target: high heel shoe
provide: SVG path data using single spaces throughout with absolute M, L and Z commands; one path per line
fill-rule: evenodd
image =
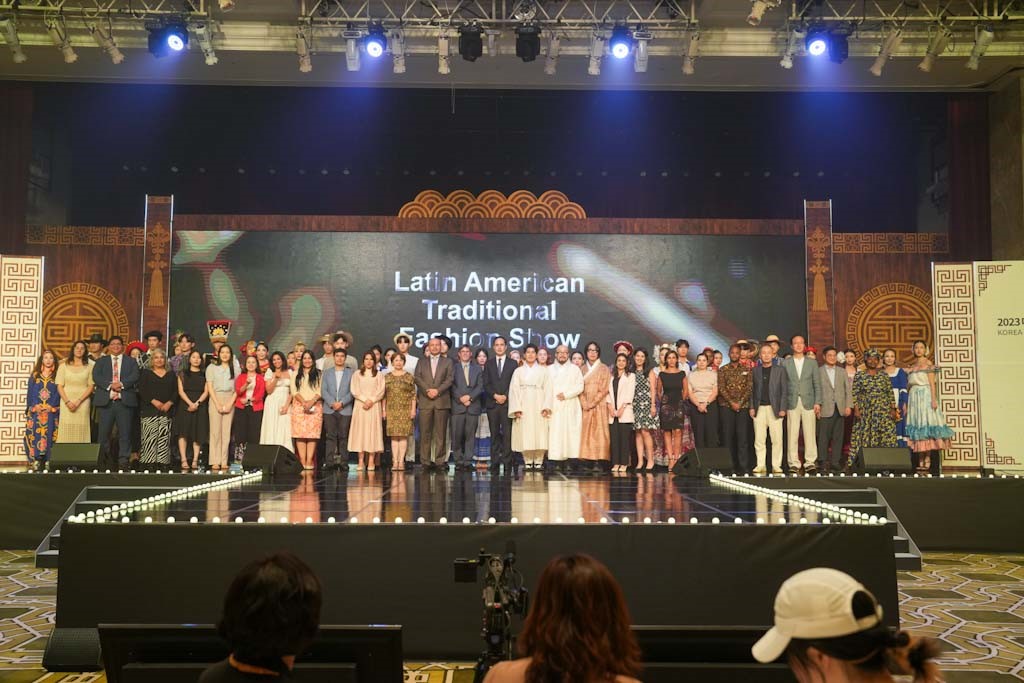
M 182 473 L 190 472 L 192 468 L 189 465 L 187 461 L 182 460 L 180 464 L 180 468 Z

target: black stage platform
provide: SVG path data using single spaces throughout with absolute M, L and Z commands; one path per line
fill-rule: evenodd
M 624 587 L 635 623 L 651 625 L 766 625 L 770 620 L 772 600 L 779 583 L 796 571 L 821 564 L 840 568 L 860 578 L 882 601 L 890 624 L 898 620 L 893 533 L 887 524 L 822 523 L 827 513 L 809 506 L 704 480 L 675 478 L 670 475 L 578 476 L 532 473 L 506 478 L 481 474 L 350 472 L 239 480 L 215 477 L 224 487 L 181 490 L 160 501 L 134 506 L 110 487 L 101 489 L 107 500 L 89 498 L 75 512 L 86 522 L 64 523 L 60 533 L 56 628 L 43 662 L 47 667 L 86 668 L 97 665 L 91 631 L 100 623 L 208 623 L 216 620 L 228 581 L 246 561 L 280 549 L 291 550 L 310 562 L 325 583 L 324 623 L 387 623 L 403 625 L 405 657 L 473 659 L 480 653 L 480 588 L 453 582 L 453 559 L 475 556 L 480 549 L 502 554 L 510 540 L 516 543 L 519 570 L 532 588 L 544 564 L 555 554 L 576 551 L 589 552 L 608 564 Z M 87 511 L 100 514 L 110 506 L 110 521 L 88 523 Z

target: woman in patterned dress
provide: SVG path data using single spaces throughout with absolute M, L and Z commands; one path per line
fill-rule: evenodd
M 142 370 L 138 384 L 139 408 L 141 436 L 140 462 L 145 465 L 155 465 L 161 469 L 169 468 L 171 461 L 171 447 L 170 440 L 172 419 L 178 391 L 178 381 L 176 376 L 169 371 L 167 357 L 163 349 L 157 348 L 152 353 L 150 358 L 151 368 Z
M 91 439 L 90 417 L 91 397 L 93 390 L 92 363 L 88 357 L 86 344 L 82 341 L 76 341 L 73 345 L 67 360 L 58 367 L 56 375 L 56 382 L 61 398 L 61 427 L 59 437 L 59 443 L 89 443 Z
M 25 444 L 27 461 L 42 470 L 48 461 L 53 442 L 57 439 L 59 420 L 60 396 L 56 382 L 56 356 L 52 351 L 46 350 L 38 357 L 28 382 L 27 391 Z
M 931 452 L 949 448 L 954 432 L 947 424 L 938 404 L 936 388 L 937 369 L 927 357 L 927 347 L 923 341 L 915 341 L 912 347 L 915 359 L 908 369 L 909 396 L 906 423 L 906 436 L 908 444 L 914 452 L 919 454 L 918 471 L 924 473 L 931 471 Z
M 416 389 L 412 374 L 405 371 L 405 355 L 396 351 L 391 360 L 391 371 L 385 375 L 385 392 L 384 415 L 386 423 L 386 432 L 391 441 L 393 470 L 403 470 L 409 437 L 413 434 L 413 421 L 416 411 Z
M 634 426 L 637 455 L 638 459 L 636 469 L 648 471 L 652 470 L 655 464 L 655 453 L 652 433 L 660 429 L 660 425 L 655 407 L 652 401 L 651 391 L 652 383 L 657 381 L 657 375 L 648 366 L 648 356 L 646 348 L 639 348 L 633 353 L 632 370 L 636 379 L 634 399 Z
M 862 447 L 896 447 L 896 423 L 900 416 L 895 402 L 891 383 L 888 377 L 879 367 L 881 359 L 877 349 L 871 348 L 864 352 L 865 370 L 856 373 L 853 383 L 854 414 L 857 419 L 853 429 L 849 459 L 851 464 L 860 458 Z
M 583 412 L 580 459 L 591 464 L 595 471 L 600 472 L 604 463 L 610 463 L 610 437 L 606 399 L 611 383 L 611 374 L 607 366 L 600 359 L 600 346 L 594 341 L 587 343 L 586 352 L 587 361 L 582 368 L 584 375 L 584 392 L 579 396 Z
M 291 423 L 292 435 L 296 442 L 297 453 L 304 470 L 312 470 L 314 465 L 316 446 L 321 434 L 323 421 L 322 406 L 322 399 L 320 390 L 321 374 L 317 368 L 311 351 L 303 350 L 299 359 L 299 367 L 295 374 L 294 388 L 292 396 Z

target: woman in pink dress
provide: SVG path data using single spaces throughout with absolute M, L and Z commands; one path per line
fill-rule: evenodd
M 316 367 L 312 352 L 305 350 L 301 355 L 296 373 L 292 397 L 291 424 L 292 435 L 296 443 L 296 452 L 305 470 L 313 470 L 317 443 L 321 435 L 323 419 L 322 408 L 322 400 L 320 391 L 321 373 Z
M 375 471 L 378 456 L 384 449 L 382 427 L 382 403 L 385 393 L 385 376 L 378 368 L 378 363 L 374 354 L 369 351 L 363 354 L 360 368 L 353 376 L 351 382 L 351 391 L 354 401 L 348 444 L 348 451 L 358 453 L 358 470 Z

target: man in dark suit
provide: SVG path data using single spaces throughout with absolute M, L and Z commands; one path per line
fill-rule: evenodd
M 484 371 L 484 388 L 487 394 L 487 415 L 491 436 L 491 471 L 496 473 L 503 464 L 507 472 L 512 466 L 511 437 L 512 429 L 512 421 L 508 416 L 508 395 L 512 376 L 518 364 L 506 355 L 507 343 L 504 337 L 498 336 L 493 343 L 494 356 L 487 361 Z
M 771 344 L 764 344 L 760 350 L 760 365 L 753 369 L 753 379 L 749 414 L 754 421 L 756 467 L 753 474 L 760 475 L 766 474 L 766 438 L 770 433 L 772 448 L 772 474 L 782 474 L 782 419 L 786 414 L 786 403 L 788 395 L 788 376 L 785 368 L 773 364 L 774 350 Z
M 466 344 L 458 348 L 458 360 L 455 365 L 454 380 L 452 386 L 452 443 L 457 470 L 472 470 L 475 438 L 479 417 L 482 411 L 483 375 L 483 368 L 472 360 L 472 348 Z
M 351 393 L 351 382 L 354 371 L 347 367 L 347 352 L 343 347 L 332 348 L 333 364 L 325 366 L 321 379 L 321 394 L 323 401 L 323 422 L 325 441 L 325 455 L 321 462 L 324 468 L 333 467 L 347 470 L 349 460 L 347 443 L 351 424 L 354 400 Z
M 115 334 L 110 340 L 108 346 L 108 354 L 95 362 L 93 370 L 93 381 L 95 386 L 94 403 L 99 413 L 99 425 L 98 436 L 104 461 L 111 462 L 108 451 L 111 429 L 117 422 L 119 447 L 117 460 L 119 469 L 128 469 L 131 447 L 133 423 L 133 413 L 138 405 L 138 397 L 136 389 L 140 374 L 139 368 L 135 360 L 124 353 L 124 340 Z
M 435 337 L 428 342 L 427 354 L 417 365 L 413 376 L 419 392 L 418 398 L 420 437 L 420 462 L 431 468 L 437 467 L 446 468 L 447 454 L 444 447 L 451 411 L 451 396 L 450 391 L 453 381 L 453 362 L 441 355 L 441 343 L 439 338 Z
M 839 472 L 841 467 L 845 417 L 849 416 L 853 407 L 852 384 L 844 368 L 837 366 L 837 350 L 831 346 L 824 348 L 823 356 L 826 363 L 819 368 L 822 397 L 820 416 L 817 423 L 818 457 L 822 461 L 826 471 Z

